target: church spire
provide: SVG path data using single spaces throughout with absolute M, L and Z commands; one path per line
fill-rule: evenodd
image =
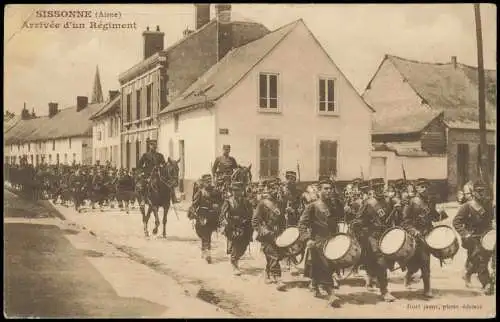
M 93 87 L 91 101 L 92 105 L 94 103 L 100 103 L 104 101 L 103 98 L 103 94 L 102 89 L 99 72 L 98 66 L 96 66 L 96 70 Z

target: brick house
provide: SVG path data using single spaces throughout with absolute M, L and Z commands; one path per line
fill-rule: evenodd
M 376 110 L 374 121 L 372 139 L 375 158 L 382 158 L 381 152 L 391 152 L 399 157 L 409 157 L 406 151 L 400 156 L 401 145 L 414 145 L 413 159 L 426 157 L 421 159 L 406 171 L 410 177 L 431 177 L 436 180 L 445 180 L 446 195 L 450 197 L 467 181 L 477 179 L 479 175 L 479 160 L 480 156 L 479 141 L 477 68 L 458 63 L 454 56 L 450 63 L 428 63 L 410 60 L 390 55 L 386 55 L 362 96 Z M 485 70 L 486 78 L 486 106 L 488 155 L 490 174 L 495 170 L 496 94 L 496 70 Z M 397 171 L 386 165 L 388 173 L 393 173 L 387 179 L 396 179 L 401 177 L 401 162 L 395 162 L 391 167 L 398 167 Z M 375 168 L 380 169 L 382 161 L 375 159 Z M 430 160 L 431 157 L 440 159 Z M 446 167 L 443 166 L 444 159 Z
M 196 4 L 195 22 L 196 30 L 185 30 L 182 39 L 165 48 L 164 39 L 165 35 L 157 26 L 156 30 L 147 30 L 143 32 L 144 44 L 143 50 L 144 54 L 143 60 L 118 76 L 121 87 L 121 113 L 122 117 L 121 136 L 121 148 L 122 166 L 129 168 L 134 168 L 142 154 L 146 151 L 148 139 L 158 139 L 158 115 L 161 109 L 165 107 L 209 69 L 225 56 L 230 49 L 236 48 L 261 37 L 269 32 L 266 27 L 258 23 L 244 21 L 232 21 L 228 24 L 221 23 L 220 17 L 226 16 L 230 11 L 231 5 L 221 4 L 215 6 L 217 18 L 210 20 L 210 4 Z M 181 175 L 185 170 L 184 164 L 181 164 Z

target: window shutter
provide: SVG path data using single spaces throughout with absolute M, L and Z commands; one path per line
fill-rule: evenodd
M 277 102 L 278 98 L 277 91 L 277 75 L 269 75 L 269 91 L 270 91 L 269 95 L 270 99 L 270 103 L 269 107 L 272 108 L 277 108 Z
M 263 74 L 260 74 L 259 77 L 259 86 L 260 108 L 266 108 L 267 106 L 267 75 Z

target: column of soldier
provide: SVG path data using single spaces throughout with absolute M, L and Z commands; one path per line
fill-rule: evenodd
M 461 238 L 462 245 L 467 251 L 464 279 L 467 287 L 471 286 L 471 275 L 477 274 L 485 295 L 493 294 L 494 278 L 489 271 L 488 266 L 496 247 L 496 233 L 493 227 L 493 214 L 486 186 L 480 182 L 466 185 L 459 201 L 461 205 L 451 227 L 442 223 L 448 217 L 445 211 L 437 207 L 430 192 L 430 182 L 425 179 L 418 179 L 413 184 L 401 179 L 387 186 L 382 178 L 366 181 L 358 179 L 347 185 L 342 196 L 336 191 L 335 183 L 329 177 L 320 177 L 318 183 L 308 186 L 305 192 L 300 192 L 296 185 L 297 174 L 293 171 L 286 171 L 286 183 L 280 185 L 278 180 L 270 180 L 260 183 L 255 195 L 240 182 L 231 182 L 229 191 L 223 191 L 221 181 L 217 179 L 214 184 L 212 174 L 203 175 L 198 183 L 188 215 L 201 241 L 202 258 L 211 263 L 211 235 L 219 228 L 227 238 L 227 251 L 235 276 L 242 274 L 238 264 L 253 238 L 259 241 L 266 260 L 266 283 L 275 285 L 277 290 L 286 291 L 286 285 L 282 280 L 282 268 L 279 263 L 286 260 L 296 264 L 305 259 L 304 276 L 311 279 L 310 288 L 315 297 L 323 297 L 326 292 L 329 306 L 340 307 L 342 300 L 336 295 L 343 270 L 351 268 L 356 274 L 360 267 L 366 271 L 366 286 L 371 289 L 378 287 L 382 299 L 390 303 L 396 300 L 389 290 L 388 271 L 399 269 L 406 272 L 404 281 L 407 288 L 411 289 L 414 275 L 420 270 L 423 283 L 423 296 L 431 299 L 431 256 L 438 258 L 442 264 L 450 261 L 458 251 L 460 246 L 453 227 Z

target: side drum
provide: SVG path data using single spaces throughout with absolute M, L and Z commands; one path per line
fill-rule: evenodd
M 277 247 L 284 249 L 285 254 L 290 257 L 299 255 L 304 251 L 305 247 L 303 243 L 299 239 L 299 232 L 298 228 L 294 227 L 288 227 L 282 234 L 276 238 L 275 243 Z
M 416 243 L 414 238 L 405 230 L 398 227 L 394 227 L 387 230 L 382 236 L 379 241 L 379 248 L 382 253 L 389 259 L 397 261 L 406 261 L 414 255 L 416 247 Z
M 481 246 L 485 251 L 489 252 L 493 252 L 496 246 L 496 230 L 494 229 L 492 229 L 482 236 L 481 241 Z
M 459 244 L 458 239 L 454 231 L 450 226 L 444 225 L 438 225 L 431 230 L 425 237 L 425 242 L 430 249 L 430 253 L 435 257 L 441 260 L 452 258 L 455 256 L 459 249 Z
M 359 260 L 361 256 L 361 247 L 356 239 L 347 234 L 343 233 L 338 233 L 326 242 L 323 248 L 323 255 L 331 262 L 334 267 L 339 269 L 351 267 L 355 265 Z

